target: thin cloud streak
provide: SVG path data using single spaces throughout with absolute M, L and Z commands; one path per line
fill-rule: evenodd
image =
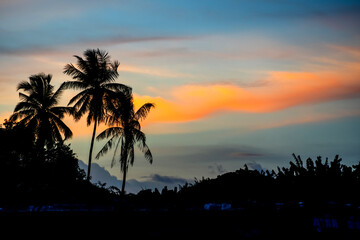
M 292 119 L 288 119 L 286 120 L 273 123 L 264 123 L 255 127 L 252 127 L 252 130 L 270 129 L 274 128 L 278 128 L 287 126 L 304 124 L 321 122 L 334 120 L 342 118 L 353 117 L 360 116 L 360 110 L 355 110 L 351 111 L 343 111 L 331 114 L 330 113 L 309 115 L 302 116 L 301 118 Z
M 139 74 L 154 76 L 166 78 L 192 78 L 193 76 L 189 74 L 187 74 L 176 72 L 170 70 L 157 68 L 141 67 L 142 66 L 130 65 L 126 64 L 124 65 L 120 65 L 120 67 L 119 71 L 122 72 L 127 72 Z
M 189 180 L 183 178 L 171 176 L 166 176 L 158 174 L 152 174 L 149 176 L 143 176 L 142 178 L 152 181 L 159 182 L 167 184 L 186 184 L 184 183 L 189 182 Z

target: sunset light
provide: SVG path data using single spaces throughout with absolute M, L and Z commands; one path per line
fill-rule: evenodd
M 360 200 L 351 189 L 359 189 L 360 182 L 360 0 L 208 0 L 204 1 L 132 0 L 31 0 L 0 0 L 0 193 L 0 216 L 15 203 L 37 212 L 74 207 L 79 212 L 90 212 L 99 206 L 99 212 L 109 211 L 145 214 L 150 220 L 153 212 L 178 213 L 185 209 L 202 213 L 206 210 L 214 214 L 227 210 L 239 213 L 242 225 L 234 230 L 237 239 L 276 239 L 277 225 L 286 224 L 292 230 L 291 220 L 301 226 L 310 223 L 303 237 L 320 239 L 335 232 L 340 239 L 350 239 L 353 232 L 360 236 L 360 212 Z M 332 201 L 340 210 L 334 214 L 330 208 L 314 213 L 318 206 L 328 206 Z M 304 218 L 284 220 L 284 212 L 290 216 L 304 213 Z M 276 223 L 265 223 L 263 217 L 276 215 Z M 162 221 L 163 226 L 172 234 L 176 228 Z M 56 199 L 55 205 L 47 204 L 45 199 Z M 249 206 L 257 213 L 247 217 Z M 184 228 L 183 235 L 189 235 L 194 230 Z M 300 210 L 309 206 L 317 206 L 305 211 Z M 254 223 L 262 219 L 261 228 Z M 153 237 L 164 232 L 151 232 Z M 38 196 L 23 204 L 30 196 Z M 294 212 L 285 212 L 289 206 Z M 134 233 L 142 232 L 132 227 Z

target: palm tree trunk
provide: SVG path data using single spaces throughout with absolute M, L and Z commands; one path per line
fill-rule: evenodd
M 91 166 L 92 156 L 93 148 L 95 137 L 97 125 L 97 117 L 94 122 L 94 126 L 91 142 L 89 156 L 88 164 L 87 179 L 88 183 L 90 180 L 90 176 Z
M 125 187 L 126 181 L 127 167 L 125 162 L 125 169 L 123 173 L 122 187 L 121 190 L 121 196 L 125 196 Z
M 125 136 L 124 150 L 122 152 L 121 159 L 121 163 L 123 166 L 123 176 L 121 192 L 121 196 L 125 196 L 125 188 L 126 180 L 127 168 L 128 150 L 128 140 Z

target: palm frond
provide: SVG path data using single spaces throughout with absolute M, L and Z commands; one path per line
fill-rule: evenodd
M 70 129 L 61 119 L 61 117 L 60 117 L 55 114 L 51 112 L 48 112 L 48 115 L 46 116 L 46 120 L 49 121 L 49 127 L 51 127 L 51 132 L 46 133 L 50 136 L 47 138 L 51 139 L 50 138 L 54 139 L 59 142 L 71 138 L 73 135 L 72 131 Z M 65 134 L 64 135 L 64 139 L 62 139 L 61 133 Z
M 118 152 L 119 146 L 121 142 L 121 139 L 123 138 L 119 138 L 115 147 L 115 148 L 112 159 L 111 164 L 111 168 L 115 165 L 116 161 L 115 156 L 116 158 L 116 153 Z M 120 148 L 121 150 L 121 147 Z
M 88 95 L 84 95 L 81 99 L 77 101 L 75 105 L 73 106 L 75 110 L 75 112 L 74 117 L 77 122 L 89 109 L 89 104 L 91 96 Z M 90 125 L 89 123 L 88 125 Z
M 20 101 L 27 102 L 32 102 L 34 100 L 33 97 L 31 97 L 25 94 L 20 92 L 19 95 L 19 97 Z
M 62 120 L 58 119 L 57 121 L 56 119 L 57 126 L 58 124 L 58 128 L 64 135 L 64 140 L 66 140 L 72 138 L 73 134 L 71 130 Z
M 29 96 L 20 92 L 19 94 L 19 98 L 21 102 L 25 102 L 32 105 L 34 109 L 39 108 L 41 108 L 41 106 L 45 105 L 46 101 L 43 96 L 39 96 L 34 94 L 30 95 Z
M 80 99 L 86 95 L 89 95 L 89 91 L 90 90 L 86 89 L 77 94 L 69 100 L 68 105 L 68 106 L 72 104 Z
M 14 121 L 23 119 L 25 117 L 30 116 L 37 117 L 37 111 L 33 109 L 22 109 L 24 110 L 20 110 L 16 112 L 14 112 L 12 116 L 14 116 L 10 118 L 13 120 L 14 120 Z
M 10 121 L 16 121 L 14 122 L 18 121 L 18 120 L 23 118 L 23 116 L 25 115 L 20 112 L 14 112 L 9 118 Z
M 51 112 L 57 116 L 57 117 L 62 118 L 63 118 L 65 113 L 66 114 L 73 116 L 75 115 L 75 109 L 72 107 L 53 107 L 49 109 L 50 111 Z
M 23 81 L 19 83 L 17 87 L 17 91 L 19 90 L 30 91 L 32 89 L 32 85 L 28 82 L 27 81 Z
M 53 144 L 57 142 L 61 142 L 63 141 L 62 136 L 60 132 L 61 132 L 61 128 L 55 119 L 48 119 L 50 120 L 51 134 L 48 134 L 47 138 L 48 140 L 48 145 L 49 145 Z M 65 138 L 66 140 L 66 137 Z
M 110 58 L 110 57 L 107 51 L 101 50 L 98 48 L 94 51 L 95 50 L 92 50 L 96 55 L 97 56 L 100 63 L 104 63 L 103 64 L 108 62 Z
M 112 69 L 110 68 L 112 67 L 106 67 L 108 68 L 104 69 L 104 73 L 102 75 L 102 79 L 103 77 L 102 81 L 103 83 L 107 83 L 115 81 L 119 75 L 117 71 Z
M 37 117 L 32 114 L 18 114 L 18 119 L 22 119 L 16 124 L 24 126 L 28 128 L 29 128 L 29 122 L 33 120 L 33 118 L 36 122 Z
M 135 118 L 133 119 L 138 120 L 142 120 L 146 118 L 151 109 L 151 108 L 155 108 L 155 105 L 152 103 L 147 103 L 145 104 L 139 108 L 135 114 Z
M 17 112 L 23 110 L 30 110 L 30 109 L 34 110 L 38 108 L 38 105 L 36 105 L 30 102 L 21 102 L 17 103 L 17 104 L 14 109 L 14 112 Z
M 135 136 L 135 140 L 138 142 L 138 146 L 140 150 L 144 153 L 145 158 L 146 158 L 151 164 L 153 160 L 151 152 L 149 148 L 146 143 L 146 135 L 141 131 L 137 130 L 133 130 Z
M 124 132 L 123 128 L 119 127 L 110 127 L 106 129 L 97 136 L 96 139 L 99 140 L 105 139 L 111 137 L 118 137 L 123 136 Z
M 85 109 L 87 112 L 89 109 L 89 105 L 92 98 L 92 95 L 88 94 L 81 94 L 83 95 L 78 97 L 80 97 L 73 106 L 73 107 L 79 111 L 81 107 L 82 108 L 86 108 Z M 71 99 L 68 105 L 69 107 L 69 105 L 73 104 L 72 99 Z
M 135 129 L 133 129 L 133 132 L 136 142 L 139 142 L 139 145 L 141 142 L 142 146 L 144 145 L 146 141 L 146 137 L 145 133 L 142 132 L 142 131 Z
M 97 117 L 95 113 L 96 112 L 90 111 L 89 110 L 88 115 L 86 119 L 87 126 L 90 126 L 93 121 L 94 123 L 95 124 L 99 124 L 98 118 Z M 91 104 L 88 104 L 88 106 L 91 106 Z
M 95 158 L 98 159 L 109 151 L 110 148 L 111 150 L 113 143 L 113 141 L 117 138 L 114 136 L 110 138 L 101 149 L 98 153 Z
M 82 71 L 78 69 L 72 64 L 67 64 L 64 68 L 64 69 L 63 73 L 73 77 L 74 79 L 85 80 L 86 78 L 86 73 L 85 73 Z
M 132 122 L 131 120 L 130 126 L 131 124 L 131 128 L 136 130 L 141 131 L 141 126 L 139 121 L 135 120 L 133 120 Z
M 66 81 L 68 82 L 63 82 L 60 87 L 59 89 L 65 90 L 67 89 L 82 90 L 87 88 L 88 86 L 89 85 L 81 81 Z
M 84 60 L 82 57 L 75 55 L 74 56 L 77 60 L 77 65 L 79 69 L 78 70 L 84 73 L 84 77 L 85 76 L 90 73 L 89 72 L 90 67 L 89 60 L 86 56 Z M 85 78 L 82 80 L 86 80 L 86 76 Z
M 120 61 L 119 63 L 116 59 L 113 63 L 110 63 L 110 67 L 111 67 L 113 71 L 117 71 L 118 68 L 120 64 Z
M 64 89 L 62 89 L 61 87 L 57 89 L 55 93 L 51 94 L 49 97 L 49 106 L 52 106 L 57 105 L 60 99 L 61 94 L 62 94 Z
M 126 85 L 117 83 L 107 83 L 103 85 L 103 88 L 111 90 L 117 92 L 122 92 L 123 94 L 130 95 L 132 92 L 132 88 Z
M 143 152 L 146 160 L 148 160 L 151 165 L 153 162 L 153 157 L 151 152 L 148 146 L 145 144 L 144 150 Z

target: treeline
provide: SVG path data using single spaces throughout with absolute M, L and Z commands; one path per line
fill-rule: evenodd
M 166 188 L 160 191 L 143 190 L 137 194 L 134 198 L 138 200 L 139 205 L 147 207 L 174 207 L 183 206 L 187 207 L 192 206 L 202 207 L 206 203 L 228 203 L 237 206 L 240 204 L 255 202 L 264 204 L 280 202 L 287 203 L 303 202 L 310 203 L 316 203 L 333 201 L 339 203 L 360 203 L 360 161 L 357 165 L 349 166 L 342 164 L 342 160 L 337 154 L 331 162 L 327 157 L 324 161 L 320 156 L 315 160 L 309 158 L 304 162 L 301 157 L 293 154 L 294 161 L 290 161 L 290 167 L 278 167 L 276 171 L 251 170 L 246 165 L 242 168 L 234 172 L 230 172 L 220 175 L 215 179 L 205 178 L 199 180 L 195 180 L 195 184 L 187 184 L 179 186 L 179 190 L 167 190 Z
M 79 167 L 77 158 L 68 144 L 59 143 L 40 152 L 34 143 L 34 136 L 32 131 L 20 125 L 14 125 L 10 122 L 5 122 L 6 128 L 0 128 L 0 184 L 1 204 L 31 204 L 76 203 L 111 204 L 125 203 L 125 207 L 144 208 L 162 208 L 203 207 L 205 203 L 228 203 L 234 206 L 241 203 L 258 202 L 268 203 L 273 202 L 304 202 L 327 201 L 360 203 L 360 198 L 358 193 L 360 189 L 360 161 L 357 165 L 349 166 L 342 164 L 342 160 L 337 154 L 333 160 L 323 159 L 319 156 L 316 160 L 309 158 L 305 161 L 293 154 L 294 160 L 289 162 L 289 166 L 265 171 L 251 170 L 246 166 L 234 172 L 229 172 L 212 179 L 208 178 L 197 179 L 191 184 L 187 183 L 174 189 L 164 188 L 160 190 L 145 189 L 136 194 L 128 194 L 121 199 L 121 191 L 115 187 L 106 187 L 100 184 L 96 185 L 87 182 L 85 172 Z
M 40 150 L 34 142 L 34 135 L 32 130 L 21 125 L 15 125 L 8 121 L 4 124 L 7 128 L 0 128 L 0 203 L 2 208 L 5 205 L 38 205 L 58 203 L 103 203 L 111 201 L 113 196 L 110 191 L 90 183 L 86 179 L 86 175 L 84 171 L 78 167 L 78 160 L 69 145 L 64 144 L 60 142 L 51 146 L 51 147 Z

